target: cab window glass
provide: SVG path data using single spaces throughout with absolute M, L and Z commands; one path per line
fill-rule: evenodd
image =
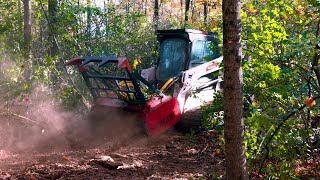
M 211 59 L 209 60 L 219 57 L 212 50 L 214 43 L 210 41 L 198 40 L 194 42 L 193 43 L 191 57 L 191 59 L 190 66 L 193 67 L 197 66 L 206 62 L 206 59 Z
M 162 80 L 165 80 L 175 76 L 179 75 L 180 72 L 184 70 L 185 64 L 186 49 L 187 43 L 186 41 L 182 39 L 178 39 L 174 38 L 175 39 L 167 39 L 162 42 L 160 46 L 160 58 L 159 65 L 158 78 Z

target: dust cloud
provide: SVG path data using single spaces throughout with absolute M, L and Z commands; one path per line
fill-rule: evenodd
M 62 109 L 50 94 L 48 89 L 44 87 L 38 87 L 33 92 L 21 99 L 7 100 L 2 102 L 0 118 L 0 151 L 4 150 L 8 152 L 18 153 L 25 152 L 55 152 L 71 150 L 78 150 L 91 148 L 95 148 L 103 146 L 124 146 L 133 142 L 135 138 L 144 136 L 143 123 L 138 117 L 132 114 L 126 114 L 113 109 L 109 109 L 106 107 L 95 107 L 88 113 L 83 113 L 67 112 Z
M 63 133 L 68 125 L 68 119 L 80 118 L 71 113 L 60 111 L 57 107 L 57 103 L 51 98 L 45 87 L 39 87 L 41 88 L 36 88 L 34 92 L 15 99 L 7 99 L 5 102 L 1 103 L 6 105 L 2 109 L 3 114 L 0 117 L 1 124 L 0 125 L 1 140 L 0 149 L 7 149 L 13 151 L 24 151 L 34 149 L 42 150 L 46 148 L 50 149 L 54 148 L 53 144 L 63 144 L 66 137 Z
M 36 158 L 45 154 L 62 154 L 68 152 L 97 150 L 100 151 L 104 150 L 112 151 L 140 143 L 145 143 L 148 139 L 145 133 L 144 125 L 144 121 L 135 114 L 119 111 L 105 107 L 95 107 L 89 112 L 69 112 L 62 108 L 60 104 L 54 97 L 50 88 L 40 85 L 35 88 L 30 92 L 23 94 L 20 92 L 15 92 L 18 87 L 24 87 L 16 78 L 14 72 L 9 72 L 8 69 L 15 69 L 15 64 L 10 61 L 0 62 L 0 170 L 10 164 L 14 164 L 13 162 L 24 162 L 25 160 L 32 161 L 32 158 Z M 6 162 L 7 160 L 11 160 L 12 162 Z

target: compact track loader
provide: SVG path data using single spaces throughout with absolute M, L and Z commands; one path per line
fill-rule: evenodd
M 76 66 L 83 77 L 94 99 L 94 104 L 93 108 L 111 108 L 125 112 L 136 113 L 144 120 L 148 134 L 155 136 L 162 133 L 169 128 L 176 125 L 183 129 L 198 128 L 200 125 L 201 114 L 200 109 L 201 106 L 212 101 L 214 93 L 222 89 L 222 79 L 219 73 L 221 69 L 220 65 L 222 58 L 219 53 L 216 34 L 209 32 L 187 29 L 178 29 L 174 30 L 157 30 L 157 38 L 160 44 L 159 57 L 156 65 L 147 69 L 143 69 L 140 74 L 133 71 L 126 57 L 104 56 L 94 56 L 76 57 L 65 64 Z

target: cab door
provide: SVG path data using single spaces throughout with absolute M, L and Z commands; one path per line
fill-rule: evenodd
M 158 66 L 157 71 L 157 79 L 160 80 L 165 81 L 173 77 L 179 76 L 180 73 L 185 70 L 186 66 L 186 59 L 188 52 L 187 52 L 189 48 L 188 47 L 189 43 L 184 39 L 180 38 L 168 38 L 161 42 L 160 47 L 160 57 Z

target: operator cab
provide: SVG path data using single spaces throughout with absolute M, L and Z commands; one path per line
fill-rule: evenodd
M 157 30 L 157 37 L 160 43 L 160 47 L 159 58 L 157 66 L 156 79 L 160 81 L 165 81 L 170 78 L 179 76 L 181 72 L 197 66 L 214 59 L 220 56 L 218 45 L 217 34 L 215 33 L 196 30 L 188 29 L 178 29 L 174 30 Z

